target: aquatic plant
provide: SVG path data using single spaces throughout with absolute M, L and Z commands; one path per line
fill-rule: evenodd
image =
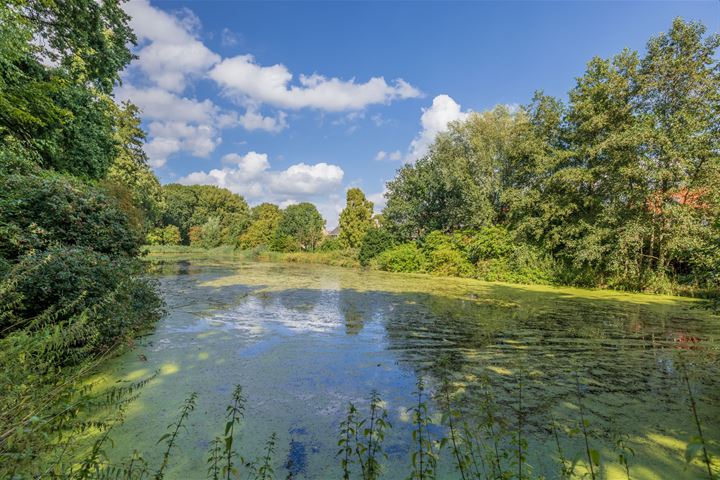
M 189 417 L 191 413 L 195 408 L 197 399 L 197 393 L 193 392 L 184 402 L 180 411 L 180 415 L 178 420 L 168 426 L 169 432 L 160 437 L 156 444 L 159 444 L 164 441 L 165 441 L 166 448 L 163 454 L 163 459 L 161 464 L 154 476 L 154 480 L 162 480 L 165 474 L 165 470 L 168 465 L 171 452 L 175 444 L 180 431 Z
M 689 464 L 699 453 L 702 453 L 702 460 L 706 467 L 709 479 L 713 480 L 714 476 L 712 470 L 712 464 L 708 449 L 708 445 L 703 431 L 702 426 L 698 412 L 697 403 L 696 399 L 693 393 L 688 374 L 686 362 L 683 353 L 678 353 L 678 365 L 683 381 L 686 385 L 690 407 L 697 432 L 697 436 L 693 437 L 686 447 L 685 458 Z
M 438 453 L 431 436 L 428 427 L 432 424 L 432 420 L 429 415 L 424 382 L 421 376 L 419 377 L 416 384 L 416 390 L 414 394 L 417 400 L 416 405 L 409 410 L 412 415 L 414 429 L 412 433 L 412 439 L 416 446 L 411 457 L 411 470 L 409 478 L 412 480 L 430 480 L 436 478 L 436 470 L 438 457 Z

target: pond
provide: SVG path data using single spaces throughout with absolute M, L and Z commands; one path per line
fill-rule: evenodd
M 698 433 L 680 363 L 682 357 L 705 437 L 714 442 L 720 438 L 720 378 L 717 374 L 720 348 L 720 321 L 697 307 L 697 302 L 676 298 L 563 288 L 526 287 L 420 275 L 406 275 L 313 265 L 171 259 L 154 262 L 170 314 L 130 352 L 111 361 L 98 378 L 107 385 L 138 380 L 160 371 L 127 409 L 125 422 L 113 430 L 112 458 L 120 459 L 139 449 L 151 463 L 159 462 L 162 450 L 154 444 L 176 418 L 183 399 L 197 391 L 197 405 L 171 459 L 168 478 L 205 478 L 208 446 L 214 437 L 223 433 L 225 411 L 235 384 L 241 384 L 248 403 L 237 441 L 246 460 L 261 456 L 264 443 L 274 431 L 278 436 L 274 465 L 277 478 L 319 479 L 341 478 L 340 461 L 336 456 L 339 426 L 350 402 L 366 413 L 373 389 L 382 397 L 392 427 L 386 435 L 383 478 L 407 478 L 411 461 L 414 395 L 418 378 L 422 378 L 430 395 L 439 393 L 442 382 L 451 386 L 453 406 L 469 418 L 483 418 L 483 404 L 491 397 L 498 426 L 508 427 L 499 447 L 513 449 L 518 420 L 527 446 L 522 450 L 533 477 L 560 478 L 556 435 L 564 456 L 586 458 L 584 436 L 567 432 L 579 427 L 581 412 L 586 419 L 590 447 L 600 453 L 600 466 L 594 469 L 598 478 L 626 478 L 616 442 L 622 438 L 635 452 L 628 456 L 632 479 L 707 478 L 705 467 L 699 460 L 688 466 L 683 458 L 687 442 Z M 438 463 L 439 478 L 459 478 L 447 446 Z M 429 402 L 430 416 L 439 425 L 442 411 L 434 396 Z M 446 429 L 435 425 L 429 432 L 440 436 Z

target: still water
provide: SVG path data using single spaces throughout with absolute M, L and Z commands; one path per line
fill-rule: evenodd
M 241 384 L 248 404 L 238 439 L 242 455 L 249 461 L 261 455 L 264 442 L 274 432 L 279 436 L 274 464 L 277 478 L 316 479 L 341 478 L 337 448 L 338 429 L 350 401 L 365 413 L 371 391 L 380 393 L 393 428 L 386 434 L 383 478 L 407 478 L 411 459 L 413 394 L 418 378 L 422 378 L 430 394 L 437 393 L 442 377 L 451 382 L 455 407 L 467 418 L 483 415 L 481 405 L 491 391 L 498 423 L 514 433 L 521 418 L 527 461 L 533 477 L 559 478 L 558 449 L 552 427 L 556 425 L 561 449 L 566 458 L 585 458 L 584 439 L 566 434 L 579 426 L 580 405 L 588 422 L 589 446 L 600 453 L 601 461 L 595 472 L 598 478 L 626 478 L 615 442 L 622 437 L 634 451 L 628 461 L 633 479 L 708 478 L 702 464 L 684 462 L 685 445 L 697 432 L 677 359 L 684 356 L 705 437 L 715 443 L 720 437 L 720 319 L 708 315 L 693 302 L 676 298 L 541 287 L 526 287 L 417 275 L 389 274 L 323 266 L 230 261 L 155 261 L 169 313 L 132 351 L 112 361 L 98 379 L 108 384 L 138 380 L 160 371 L 128 408 L 125 422 L 114 430 L 112 457 L 120 459 L 139 449 L 152 464 L 159 462 L 162 449 L 154 444 L 175 419 L 184 398 L 197 391 L 198 403 L 173 454 L 168 478 L 186 479 L 205 478 L 208 446 L 214 437 L 223 433 L 225 411 L 235 384 Z M 447 449 L 438 462 L 439 478 L 459 478 Z M 438 402 L 429 401 L 430 413 L 438 424 L 442 420 Z M 432 434 L 444 434 L 444 427 L 431 427 Z M 517 399 L 522 382 L 522 404 Z

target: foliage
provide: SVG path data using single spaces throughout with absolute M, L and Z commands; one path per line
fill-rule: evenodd
M 352 188 L 347 191 L 346 198 L 346 206 L 340 214 L 339 221 L 339 240 L 344 248 L 359 248 L 366 233 L 372 226 L 373 203 L 367 200 L 361 189 L 357 188 Z
M 341 241 L 337 238 L 329 237 L 329 236 L 324 238 L 321 242 L 318 247 L 318 252 L 328 252 L 337 251 L 343 249 L 344 247 Z
M 127 216 L 118 206 L 117 202 L 99 189 L 68 176 L 54 174 L 32 175 L 11 175 L 0 175 L 0 232 L 0 255 L 6 258 L 14 259 L 31 250 L 48 248 L 53 245 L 66 244 L 85 246 L 102 253 L 136 255 L 141 242 L 138 232 L 132 230 Z
M 250 223 L 248 227 L 240 236 L 236 245 L 242 249 L 253 248 L 262 245 L 269 246 L 275 236 L 282 214 L 278 206 L 270 203 L 264 203 L 252 208 L 250 216 Z
M 415 243 L 405 243 L 390 248 L 377 256 L 375 260 L 379 269 L 394 272 L 421 272 L 425 270 L 427 263 L 426 255 L 419 249 Z
M 650 40 L 644 55 L 626 50 L 610 59 L 593 58 L 569 95 L 569 103 L 539 93 L 517 113 L 502 107 L 449 124 L 447 131 L 438 135 L 426 156 L 402 168 L 388 186 L 385 226 L 404 241 L 422 239 L 434 230 L 452 233 L 472 228 L 483 233 L 470 250 L 470 262 L 481 262 L 481 278 L 512 278 L 526 260 L 537 259 L 539 268 L 549 255 L 560 282 L 656 292 L 672 292 L 679 282 L 705 289 L 714 287 L 713 271 L 718 260 L 720 201 L 720 76 L 717 58 L 720 36 L 707 34 L 704 26 L 675 19 L 670 30 Z M 520 277 L 550 279 L 554 272 L 527 272 Z
M 164 205 L 163 193 L 159 181 L 148 165 L 148 160 L 143 148 L 145 134 L 140 127 L 139 109 L 131 103 L 125 103 L 114 110 L 116 122 L 115 137 L 118 148 L 118 152 L 107 173 L 107 180 L 120 184 L 129 190 L 134 204 L 138 206 L 143 212 L 145 227 L 153 225 L 159 221 Z
M 162 187 L 165 199 L 165 208 L 162 215 L 161 225 L 176 225 L 180 230 L 183 244 L 191 244 L 190 229 L 194 227 L 202 227 L 213 217 L 219 222 L 220 236 L 220 243 L 224 244 L 235 245 L 243 231 L 247 228 L 249 219 L 249 209 L 243 197 L 232 193 L 226 189 L 213 186 L 203 185 L 186 186 L 177 184 L 170 184 Z M 215 243 L 217 232 L 212 231 L 213 237 L 211 241 L 200 240 L 200 243 Z M 214 227 L 215 219 L 210 223 Z
M 361 266 L 368 266 L 372 260 L 384 251 L 395 245 L 394 237 L 384 228 L 369 228 L 364 237 L 363 237 L 358 256 Z
M 205 223 L 201 226 L 200 235 L 200 246 L 207 248 L 214 248 L 223 244 L 224 237 L 221 222 L 219 217 L 209 217 Z
M 315 206 L 310 203 L 305 202 L 300 204 L 290 205 L 284 210 L 277 229 L 276 236 L 280 240 L 273 243 L 272 249 L 278 251 L 293 251 L 284 249 L 291 243 L 288 238 L 292 238 L 299 245 L 300 249 L 313 252 L 322 238 L 325 222 Z
M 146 236 L 146 243 L 150 245 L 180 245 L 181 241 L 180 231 L 176 225 L 169 225 L 165 227 L 159 227 L 151 229 Z

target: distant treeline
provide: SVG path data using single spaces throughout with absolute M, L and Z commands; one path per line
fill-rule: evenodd
M 277 251 L 346 249 L 363 263 L 394 271 L 417 271 L 521 282 L 548 282 L 654 292 L 705 291 L 716 288 L 720 279 L 720 71 L 716 53 L 720 37 L 706 34 L 704 25 L 676 20 L 669 31 L 650 40 L 644 55 L 626 49 L 611 59 L 593 58 L 565 102 L 538 92 L 529 104 L 515 110 L 501 106 L 450 124 L 447 131 L 438 135 L 425 157 L 403 167 L 387 186 L 387 205 L 381 215 L 373 216 L 371 203 L 355 188 L 348 191 L 347 206 L 341 216 L 339 238 L 322 238 L 323 224 L 316 209 L 307 203 L 282 209 L 267 203 L 249 210 L 241 197 L 212 187 L 164 186 L 166 207 L 161 226 L 147 238 L 153 243 L 183 243 L 210 247 L 225 243 L 242 248 L 265 247 Z

